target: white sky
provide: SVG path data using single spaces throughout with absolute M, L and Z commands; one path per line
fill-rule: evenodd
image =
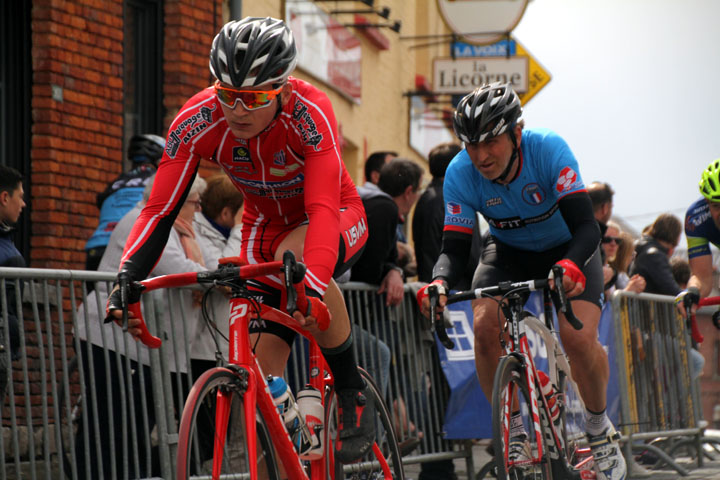
M 524 106 L 526 127 L 548 127 L 564 137 L 578 159 L 583 180 L 587 183 L 597 180 L 609 182 L 616 191 L 614 213 L 630 222 L 638 231 L 662 212 L 670 211 L 682 219 L 688 206 L 700 196 L 697 186 L 703 169 L 720 153 L 720 0 L 532 0 L 513 34 L 552 76 L 552 81 Z

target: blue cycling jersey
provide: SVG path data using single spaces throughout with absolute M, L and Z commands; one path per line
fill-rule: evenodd
M 685 232 L 688 248 L 688 258 L 692 258 L 705 255 L 712 255 L 708 244 L 711 243 L 720 247 L 720 230 L 716 225 L 711 215 L 709 205 L 705 198 L 700 198 L 689 207 L 686 213 L 685 222 Z
M 474 167 L 466 150 L 462 150 L 452 161 L 447 170 L 444 183 L 445 213 L 444 230 L 472 234 L 476 211 L 481 213 L 490 225 L 490 233 L 501 242 L 519 249 L 534 251 L 544 251 L 571 240 L 571 234 L 559 210 L 559 200 L 569 194 L 585 191 L 585 186 L 581 178 L 577 162 L 566 142 L 558 135 L 548 129 L 529 129 L 522 132 L 519 172 L 513 181 L 506 185 L 495 183 L 487 179 Z
M 143 197 L 144 189 L 150 178 L 155 172 L 155 168 L 147 164 L 143 164 L 121 175 L 109 184 L 105 190 L 98 197 L 98 202 L 101 203 L 98 226 L 86 244 L 85 249 L 88 250 L 92 248 L 106 247 L 113 230 L 122 217 L 136 205 Z

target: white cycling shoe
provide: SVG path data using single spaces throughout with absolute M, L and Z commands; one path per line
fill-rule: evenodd
M 587 435 L 589 444 L 594 460 L 594 468 L 597 476 L 597 480 L 625 480 L 627 471 L 626 463 L 621 451 L 619 443 L 620 436 L 614 429 L 610 427 L 601 434 L 596 436 Z
M 515 436 L 511 438 L 508 447 L 508 462 L 515 468 L 522 469 L 527 467 L 531 460 L 532 454 L 531 446 L 526 434 L 523 434 Z

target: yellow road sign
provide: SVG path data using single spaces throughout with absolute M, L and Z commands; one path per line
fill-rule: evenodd
M 514 37 L 513 40 L 516 44 L 516 57 L 527 57 L 528 61 L 528 87 L 526 92 L 518 95 L 523 106 L 542 89 L 546 85 L 550 82 L 551 76 L 520 42 L 519 43 Z

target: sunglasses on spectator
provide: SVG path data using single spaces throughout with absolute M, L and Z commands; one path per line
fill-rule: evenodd
M 283 85 L 273 90 L 239 90 L 223 86 L 219 81 L 215 81 L 214 87 L 218 100 L 224 105 L 230 108 L 235 108 L 238 101 L 242 104 L 245 109 L 250 110 L 255 110 L 264 108 L 270 105 L 272 101 L 282 91 Z
M 622 238 L 618 237 L 609 236 L 605 236 L 601 239 L 603 244 L 608 244 L 614 241 L 616 245 L 620 245 L 623 241 Z

